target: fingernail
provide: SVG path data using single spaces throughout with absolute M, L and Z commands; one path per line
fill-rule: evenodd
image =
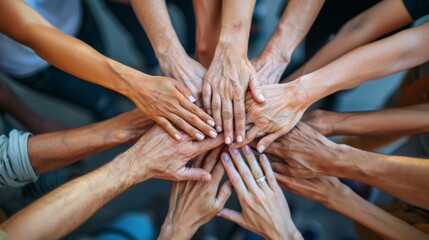
M 203 134 L 198 132 L 198 133 L 195 134 L 196 138 L 200 140 L 203 140 L 204 139 L 204 135 Z
M 226 162 L 230 161 L 230 158 L 228 154 L 226 153 L 222 153 L 222 160 L 224 160 Z
M 260 132 L 258 133 L 257 133 L 256 137 L 261 137 L 267 134 L 264 132 Z
M 258 148 L 258 152 L 261 153 L 267 148 L 263 145 L 260 145 Z
M 208 121 L 207 119 L 207 123 L 212 127 L 216 126 L 215 125 L 215 122 L 209 119 Z
M 221 217 L 221 213 L 217 213 L 216 215 L 217 217 Z
M 222 127 L 220 126 L 216 126 L 216 131 L 218 132 L 222 132 Z
M 189 96 L 188 98 L 192 103 L 196 102 L 196 100 L 193 96 Z
M 245 153 L 247 154 L 251 154 L 252 153 L 250 147 L 247 145 L 245 145 L 244 148 Z
M 203 175 L 202 180 L 202 181 L 207 182 L 211 180 L 211 176 L 206 174 L 207 175 Z
M 212 113 L 210 109 L 207 109 L 206 112 L 210 115 L 212 115 Z
M 231 138 L 230 137 L 226 137 L 225 140 L 225 144 L 230 144 L 231 142 Z
M 237 142 L 242 142 L 243 141 L 243 137 L 240 135 L 238 135 L 237 138 Z
M 180 134 L 176 134 L 174 135 L 176 140 L 180 140 L 181 139 L 181 135 Z
M 230 150 L 232 154 L 237 155 L 239 154 L 239 151 L 235 148 L 231 148 Z
M 265 101 L 265 98 L 263 94 L 261 93 L 259 93 L 258 96 L 259 97 L 261 101 Z
M 212 138 L 216 138 L 217 137 L 217 133 L 214 131 L 210 131 L 209 133 Z
M 264 161 L 268 161 L 268 159 L 266 155 L 265 154 L 261 154 L 261 159 Z

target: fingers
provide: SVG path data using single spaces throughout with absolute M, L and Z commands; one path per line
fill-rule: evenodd
M 202 95 L 203 99 L 203 103 L 205 111 L 210 115 L 212 115 L 211 106 L 212 92 L 210 84 L 206 83 L 204 83 L 203 86 Z
M 175 112 L 177 114 L 184 118 L 187 122 L 201 131 L 208 136 L 215 138 L 217 135 L 217 133 L 213 127 L 215 124 L 212 118 L 201 110 L 198 106 L 187 101 L 182 101 L 181 103 L 182 107 L 186 109 L 187 111 L 183 110 Z M 194 136 L 196 135 L 192 135 L 190 136 Z M 201 140 L 203 139 L 198 139 Z
M 262 170 L 258 163 L 254 154 L 251 149 L 248 145 L 245 145 L 242 149 L 249 165 L 253 176 L 255 180 L 263 178 L 264 176 L 267 177 Z M 268 185 L 266 181 L 263 181 L 265 182 L 257 183 L 261 188 L 265 190 L 268 189 Z
M 218 204 L 218 207 L 223 208 L 226 202 L 229 198 L 231 196 L 232 190 L 232 186 L 230 182 L 228 181 L 227 181 L 220 187 L 216 200 L 216 204 Z
M 211 176 L 210 173 L 203 169 L 199 168 L 194 168 L 184 167 L 180 173 L 178 175 L 178 180 L 181 181 L 200 181 L 207 182 L 211 180 Z
M 253 98 L 259 103 L 263 103 L 265 100 L 265 98 L 261 90 L 259 81 L 257 80 L 256 75 L 257 74 L 252 74 L 251 79 L 250 77 L 249 88 L 250 90 Z
M 264 137 L 258 142 L 257 147 L 258 152 L 263 153 L 274 141 L 288 132 L 290 130 L 287 128 L 281 128 L 281 129 Z
M 159 118 L 154 118 L 155 121 L 163 128 L 164 128 L 169 135 L 177 140 L 180 140 L 182 137 L 179 131 L 175 128 L 173 126 L 166 118 L 162 117 L 157 117 Z
M 217 188 L 220 182 L 221 181 L 225 171 L 224 172 L 224 168 L 221 162 L 222 161 L 218 161 L 215 166 L 212 172 L 211 171 L 212 176 L 212 180 L 214 184 L 216 187 Z
M 260 190 L 257 184 L 256 183 L 255 179 L 250 170 L 244 161 L 238 149 L 234 149 L 230 148 L 229 150 L 236 168 L 240 174 L 242 179 L 243 179 L 248 189 L 252 191 L 256 191 Z
M 241 199 L 248 194 L 247 188 L 246 187 L 240 175 L 237 171 L 233 163 L 229 154 L 224 152 L 221 157 L 224 168 L 230 180 L 230 181 L 234 188 L 237 193 L 239 199 Z
M 290 170 L 287 165 L 288 164 L 282 163 L 271 163 L 271 166 L 273 170 L 274 171 L 280 174 L 285 175 L 289 175 L 290 177 Z
M 197 156 L 201 154 L 217 147 L 223 144 L 223 136 L 221 133 L 219 136 L 213 139 L 212 138 L 208 138 L 202 141 L 194 141 L 192 147 L 194 156 L 191 157 Z
M 196 102 L 196 98 L 192 95 L 192 93 L 189 89 L 182 85 L 178 82 L 176 81 L 172 81 L 178 91 L 182 93 L 189 101 L 193 103 Z
M 222 99 L 222 121 L 224 130 L 225 144 L 231 144 L 233 140 L 233 134 L 234 136 L 233 127 L 233 121 L 234 123 L 233 116 L 233 108 L 232 103 L 230 99 Z
M 211 173 L 214 168 L 220 155 L 221 150 L 222 152 L 222 147 L 218 147 L 210 151 L 207 155 L 204 160 L 203 166 L 202 168 Z
M 258 126 L 254 125 L 246 132 L 246 136 L 243 142 L 239 143 L 240 142 L 235 142 L 230 146 L 233 148 L 238 148 L 250 143 L 257 137 L 260 130 Z
M 270 164 L 269 160 L 265 154 L 262 154 L 259 158 L 267 180 L 268 184 L 272 190 L 280 190 L 280 187 L 279 187 L 277 182 L 276 181 L 275 176 Z
M 195 128 L 184 119 L 179 116 L 175 115 L 176 114 L 171 114 L 169 118 L 174 124 L 188 134 L 188 135 L 197 140 L 202 140 L 206 137 L 205 136 L 202 132 Z
M 218 216 L 222 217 L 228 220 L 236 223 L 242 226 L 244 226 L 244 220 L 241 213 L 238 212 L 234 210 L 225 208 L 218 213 Z
M 234 114 L 235 131 L 236 140 L 239 144 L 240 143 L 244 140 L 245 136 L 245 120 L 246 118 L 244 101 L 243 98 L 235 98 L 233 102 Z
M 222 121 L 222 116 L 221 112 L 222 108 L 222 101 L 220 96 L 216 93 L 217 94 L 214 94 L 213 93 L 211 106 L 212 106 L 213 117 L 215 121 L 216 129 L 217 132 L 222 132 L 223 128 L 221 127 L 223 126 Z

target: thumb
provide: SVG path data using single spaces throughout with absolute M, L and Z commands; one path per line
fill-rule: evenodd
M 226 208 L 223 209 L 216 215 L 222 217 L 228 220 L 236 223 L 242 226 L 244 225 L 244 221 L 241 213 L 238 212 L 234 210 Z
M 249 88 L 251 92 L 252 96 L 257 102 L 261 103 L 265 102 L 265 98 L 262 92 L 260 83 L 256 77 L 256 74 L 252 74 L 250 80 L 249 84 Z
M 181 84 L 177 81 L 175 81 L 173 80 L 175 86 L 177 90 L 183 94 L 187 99 L 193 103 L 195 103 L 197 101 L 195 97 L 196 96 L 193 96 L 191 91 L 186 87 Z
M 259 153 L 263 153 L 272 143 L 280 137 L 287 133 L 287 128 L 283 128 L 279 130 L 264 137 L 259 141 L 257 145 L 257 149 Z
M 231 181 L 226 181 L 221 187 L 217 196 L 217 200 L 220 207 L 222 207 L 224 206 L 226 202 L 229 198 L 232 192 L 232 184 L 229 182 Z
M 211 180 L 211 174 L 205 170 L 200 168 L 194 168 L 184 167 L 182 172 L 179 174 L 178 175 L 178 180 L 181 181 L 200 181 L 207 182 Z

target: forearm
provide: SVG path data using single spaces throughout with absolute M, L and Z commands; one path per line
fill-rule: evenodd
M 184 49 L 179 40 L 171 22 L 167 7 L 165 0 L 132 0 L 132 5 L 136 14 L 148 37 L 153 47 L 158 59 L 161 61 L 170 54 L 186 54 Z
M 250 30 L 252 16 L 254 7 L 256 0 L 222 0 L 222 6 L 221 29 L 219 42 L 217 46 L 216 52 L 218 52 L 218 49 L 226 50 L 231 53 L 236 55 L 241 58 L 247 58 L 248 42 Z
M 33 239 L 58 239 L 67 234 L 81 224 L 103 205 L 121 193 L 134 184 L 132 178 L 127 175 L 125 161 L 121 156 L 97 170 L 67 183 L 50 193 L 46 195 L 29 206 L 16 214 L 1 226 L 4 231 L 13 239 L 26 239 L 29 235 Z
M 275 30 L 263 51 L 274 55 L 284 63 L 288 64 L 294 51 L 306 35 L 317 16 L 324 3 L 324 0 L 293 0 L 288 2 L 287 6 Z
M 372 153 L 367 152 L 343 145 L 337 145 L 335 150 L 339 156 L 331 162 L 335 164 L 326 169 L 326 174 L 328 175 L 352 179 L 363 182 L 381 189 L 410 203 L 424 208 L 429 209 L 429 197 L 427 185 L 429 178 L 427 173 L 429 170 L 429 161 L 423 159 L 395 156 L 390 156 Z
M 303 76 L 297 80 L 306 91 L 312 103 L 332 93 L 337 91 L 354 87 L 368 80 L 377 78 L 416 66 L 426 61 L 429 57 L 429 49 L 425 48 L 425 45 L 429 39 L 428 30 L 429 32 L 429 23 L 426 23 L 412 29 L 406 30 L 387 38 L 364 46 L 356 49 L 316 71 Z
M 392 1 L 383 1 L 371 8 L 365 11 L 346 23 L 332 40 L 323 47 L 309 60 L 292 74 L 287 77 L 285 81 L 291 81 L 303 75 L 314 71 L 324 66 L 338 58 L 344 54 L 356 48 L 372 41 L 413 21 L 401 0 L 394 0 Z M 391 18 L 391 12 L 395 13 L 395 18 Z
M 334 118 L 331 135 L 369 135 L 373 136 L 388 135 L 408 135 L 420 133 L 429 132 L 429 123 L 427 120 L 429 116 L 429 104 L 422 104 L 417 106 L 392 109 L 387 109 L 378 111 L 368 112 L 342 113 L 326 113 L 328 114 L 327 118 Z
M 395 217 L 376 206 L 368 202 L 360 197 L 351 190 L 344 186 L 342 190 L 338 191 L 338 196 L 334 196 L 327 206 L 347 216 L 374 231 L 384 238 L 389 239 L 427 239 L 428 236 L 401 220 Z
M 106 149 L 110 147 L 130 141 L 133 136 L 130 136 L 126 128 L 118 126 L 118 124 L 112 124 L 117 120 L 113 119 L 110 119 L 105 121 L 74 129 L 67 130 L 38 135 L 30 137 L 28 143 L 28 152 L 30 160 L 34 170 L 39 174 L 43 173 L 58 167 L 69 164 L 75 161 Z

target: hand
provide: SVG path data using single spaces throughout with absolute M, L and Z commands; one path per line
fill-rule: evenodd
M 287 162 L 287 166 L 281 163 L 272 163 L 273 169 L 293 177 L 310 178 L 326 175 L 329 175 L 335 166 L 337 161 L 342 159 L 338 151 L 341 146 L 329 140 L 316 131 L 312 129 L 303 123 L 299 123 L 290 133 L 281 137 L 266 150 L 267 153 L 275 155 L 282 158 Z
M 199 182 L 193 181 L 173 182 L 170 197 L 169 211 L 162 227 L 159 239 L 191 239 L 200 226 L 206 223 L 216 215 L 224 206 L 231 193 L 231 187 L 229 182 L 225 182 L 219 190 L 219 184 L 224 174 L 224 170 L 222 164 L 219 160 L 223 147 L 218 147 L 210 152 L 205 158 L 194 163 L 193 167 L 205 169 L 206 171 L 211 172 L 212 178 L 209 182 Z
M 191 58 L 185 54 L 178 55 L 174 54 L 164 54 L 163 58 L 159 59 L 161 71 L 165 76 L 170 77 L 175 79 L 184 86 L 188 88 L 191 92 L 193 97 L 197 98 L 197 101 L 201 100 L 201 95 L 203 80 L 206 70 L 202 65 Z
M 260 140 L 257 146 L 257 150 L 261 153 L 274 141 L 281 136 L 289 132 L 298 122 L 310 104 L 306 94 L 297 84 L 292 82 L 292 83 L 268 85 L 262 86 L 261 89 L 264 95 L 267 99 L 266 103 L 259 104 L 254 101 L 251 96 L 247 95 L 246 98 L 246 103 L 247 115 L 246 124 L 254 124 L 246 134 L 246 140 L 240 145 L 249 143 L 261 133 L 270 133 Z
M 143 112 L 136 108 L 136 109 L 130 111 L 119 115 L 115 117 L 108 120 L 109 124 L 106 128 L 114 130 L 116 133 L 114 136 L 117 140 L 118 143 L 125 143 L 138 140 L 142 135 L 152 128 L 155 122 L 143 113 Z
M 258 162 L 250 149 L 247 145 L 243 148 L 250 170 L 237 149 L 230 149 L 232 160 L 229 154 L 225 153 L 222 154 L 222 162 L 229 178 L 238 196 L 239 201 L 243 211 L 240 213 L 230 209 L 223 209 L 219 215 L 263 236 L 268 239 L 303 239 L 301 235 L 295 226 L 291 218 L 288 205 L 282 191 L 277 183 L 268 159 L 265 155 L 261 155 L 260 160 L 263 169 L 261 169 Z M 267 179 L 257 184 L 256 179 L 261 179 L 264 175 Z
M 178 130 L 172 124 L 172 123 L 194 138 L 200 140 L 205 138 L 204 133 L 214 139 L 217 135 L 216 131 L 208 125 L 214 126 L 213 119 L 203 111 L 196 105 L 192 103 L 196 101 L 188 89 L 173 79 L 165 77 L 152 77 L 147 81 L 136 81 L 132 87 L 133 91 L 130 91 L 130 97 L 143 112 L 155 121 L 161 126 L 173 137 L 180 141 L 182 137 Z M 189 98 L 188 100 L 185 96 Z
M 278 58 L 275 54 L 266 52 L 268 51 L 263 51 L 259 56 L 252 60 L 252 64 L 256 71 L 259 82 L 264 85 L 277 84 L 280 82 L 281 77 L 287 66 L 289 62 L 285 62 Z
M 338 113 L 321 110 L 315 110 L 304 113 L 304 114 L 302 118 L 302 121 L 320 133 L 325 136 L 330 136 L 334 134 L 334 132 L 336 124 L 342 120 L 341 113 Z
M 339 179 L 335 177 L 330 177 L 324 176 L 313 178 L 308 179 L 291 177 L 286 175 L 282 170 L 273 166 L 278 184 L 284 189 L 290 191 L 294 193 L 318 202 L 330 208 L 332 208 L 335 201 L 340 192 L 351 191 L 351 189 L 339 181 Z
M 221 132 L 223 127 L 226 145 L 234 142 L 234 132 L 235 134 L 235 139 L 239 142 L 243 141 L 245 134 L 245 122 L 246 118 L 245 111 L 244 99 L 248 86 L 254 99 L 259 102 L 263 102 L 264 98 L 260 91 L 257 89 L 258 85 L 253 67 L 248 59 L 235 56 L 233 51 L 226 53 L 218 47 L 216 50 L 215 56 L 210 66 L 204 79 L 203 90 L 203 97 L 204 107 L 210 114 L 212 111 L 216 126 L 216 131 Z M 233 125 L 235 122 L 235 132 Z
M 223 143 L 222 134 L 213 140 L 209 138 L 202 141 L 193 141 L 190 137 L 185 135 L 182 139 L 178 141 L 169 136 L 160 126 L 156 125 L 151 129 L 132 147 L 123 154 L 129 165 L 130 177 L 136 178 L 138 182 L 151 178 L 157 178 L 175 181 L 191 180 L 198 181 L 211 181 L 211 176 L 209 172 L 200 168 L 192 168 L 186 167 L 187 162 L 191 159 L 209 150 L 219 146 Z

